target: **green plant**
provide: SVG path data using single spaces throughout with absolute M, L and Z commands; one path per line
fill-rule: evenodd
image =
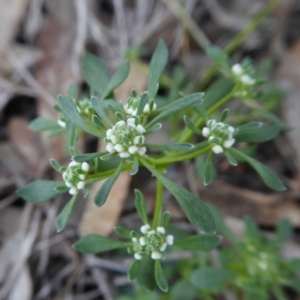
M 113 249 L 127 248 L 129 253 L 133 254 L 134 260 L 127 273 L 131 280 L 136 279 L 139 284 L 151 290 L 158 286 L 164 292 L 168 291 L 168 282 L 163 272 L 162 263 L 170 248 L 176 248 L 204 251 L 209 251 L 220 244 L 222 238 L 216 234 L 216 227 L 212 214 L 206 204 L 195 195 L 170 180 L 164 175 L 164 171 L 172 164 L 193 159 L 203 155 L 207 155 L 203 173 L 205 184 L 209 184 L 214 178 L 213 156 L 223 154 L 234 167 L 242 160 L 248 162 L 257 172 L 268 187 L 280 192 L 286 188 L 277 176 L 264 165 L 238 148 L 239 142 L 260 143 L 273 139 L 284 127 L 280 124 L 268 124 L 253 121 L 239 126 L 234 126 L 224 123 L 228 114 L 227 108 L 220 114 L 217 110 L 234 98 L 242 96 L 241 101 L 254 94 L 263 81 L 257 76 L 250 61 L 241 65 L 231 65 L 227 57 L 218 48 L 208 48 L 208 53 L 217 60 L 227 77 L 220 78 L 205 92 L 184 95 L 180 98 L 169 102 L 157 109 L 156 100 L 159 87 L 159 80 L 168 61 L 168 52 L 164 42 L 160 41 L 152 57 L 149 68 L 148 90 L 139 95 L 133 90 L 125 106 L 114 99 L 113 92 L 127 77 L 129 70 L 129 63 L 125 61 L 111 78 L 103 62 L 92 54 L 86 54 L 83 60 L 83 75 L 91 90 L 90 98 L 79 99 L 74 85 L 69 89 L 68 96 L 58 96 L 58 122 L 38 118 L 30 124 L 31 129 L 37 131 L 49 130 L 51 135 L 66 132 L 71 161 L 68 166 L 61 166 L 54 158 L 50 161 L 53 168 L 62 175 L 63 181 L 39 180 L 19 189 L 17 193 L 29 202 L 40 203 L 50 200 L 60 194 L 68 192 L 72 197 L 57 218 L 57 231 L 63 231 L 76 204 L 78 194 L 82 189 L 88 196 L 90 184 L 103 179 L 107 179 L 97 193 L 94 200 L 96 206 L 100 207 L 104 204 L 113 185 L 122 171 L 129 170 L 131 175 L 135 175 L 141 166 L 147 168 L 157 180 L 157 194 L 153 220 L 148 219 L 144 196 L 139 190 L 135 191 L 135 207 L 143 223 L 139 231 L 131 231 L 117 226 L 115 230 L 122 240 L 117 240 L 93 234 L 82 238 L 72 246 L 82 253 L 99 253 Z M 167 228 L 171 213 L 163 211 L 163 190 L 164 186 L 175 197 L 188 219 L 201 233 L 177 240 L 169 234 Z M 147 143 L 147 135 L 162 129 L 160 121 L 185 111 L 188 115 L 183 117 L 185 126 L 174 139 L 174 143 L 160 145 Z M 93 153 L 77 153 L 76 144 L 79 136 L 83 131 L 102 140 L 106 143 L 106 151 Z M 192 135 L 201 135 L 203 142 L 193 142 Z M 160 154 L 152 154 L 151 149 L 157 150 Z M 102 161 L 109 161 L 111 164 L 103 165 Z

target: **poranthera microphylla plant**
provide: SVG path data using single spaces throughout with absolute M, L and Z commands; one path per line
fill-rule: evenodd
M 263 80 L 257 75 L 250 60 L 245 60 L 240 64 L 232 64 L 222 51 L 214 47 L 207 48 L 207 52 L 219 65 L 222 76 L 207 90 L 185 95 L 176 100 L 159 107 L 156 101 L 160 78 L 168 60 L 168 52 L 164 42 L 160 41 L 152 57 L 149 68 L 148 90 L 139 95 L 133 90 L 125 105 L 113 97 L 113 92 L 126 78 L 129 72 L 129 63 L 125 61 L 111 78 L 104 64 L 100 59 L 88 53 L 83 60 L 83 76 L 91 88 L 91 97 L 78 98 L 74 85 L 69 89 L 68 96 L 58 96 L 58 122 L 38 118 L 29 125 L 35 131 L 49 130 L 52 135 L 66 132 L 70 157 L 69 166 L 61 166 L 55 159 L 51 159 L 51 166 L 62 175 L 62 181 L 39 180 L 19 189 L 18 192 L 25 200 L 36 203 L 45 202 L 63 193 L 69 193 L 72 197 L 57 218 L 57 230 L 62 231 L 65 227 L 76 203 L 78 194 L 82 191 L 88 196 L 90 184 L 103 179 L 107 179 L 94 198 L 96 206 L 100 207 L 104 204 L 111 189 L 121 172 L 129 169 L 131 175 L 135 175 L 141 166 L 147 168 L 157 180 L 156 202 L 152 221 L 148 219 L 145 198 L 139 190 L 135 190 L 135 206 L 142 222 L 142 226 L 133 232 L 119 226 L 114 229 L 119 236 L 119 240 L 93 234 L 81 238 L 73 247 L 82 253 L 97 253 L 125 247 L 132 256 L 133 262 L 127 273 L 131 280 L 136 278 L 138 283 L 149 289 L 157 287 L 166 292 L 169 286 L 163 272 L 162 263 L 172 249 L 179 248 L 203 251 L 209 251 L 220 244 L 222 238 L 216 234 L 215 222 L 206 204 L 195 195 L 167 178 L 165 172 L 169 166 L 175 163 L 194 159 L 200 156 L 206 157 L 203 174 L 204 184 L 209 184 L 215 176 L 213 161 L 214 156 L 224 155 L 234 167 L 241 161 L 248 162 L 257 172 L 268 187 L 280 192 L 286 188 L 277 177 L 265 166 L 239 149 L 240 141 L 250 144 L 265 142 L 275 137 L 282 129 L 280 124 L 256 122 L 241 124 L 230 124 L 226 122 L 228 110 L 218 113 L 218 109 L 234 98 L 245 103 L 250 96 L 255 98 L 257 87 L 262 85 Z M 167 231 L 171 213 L 163 210 L 163 188 L 168 189 L 178 202 L 188 219 L 201 233 L 182 239 L 178 239 Z M 185 126 L 172 144 L 160 145 L 147 143 L 147 136 L 161 129 L 161 121 L 179 112 L 185 112 L 184 121 Z M 103 140 L 107 151 L 81 154 L 76 151 L 76 143 L 81 132 L 85 132 Z M 201 142 L 194 142 L 193 135 L 199 135 Z M 111 162 L 104 166 L 101 161 Z M 152 149 L 156 150 L 154 155 Z

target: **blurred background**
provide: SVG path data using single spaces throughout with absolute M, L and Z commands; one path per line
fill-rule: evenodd
M 152 215 L 155 196 L 155 184 L 147 172 L 142 171 L 133 179 L 126 173 L 122 174 L 103 208 L 97 210 L 90 199 L 81 199 L 66 231 L 56 234 L 55 218 L 67 199 L 61 197 L 48 203 L 37 205 L 26 203 L 15 194 L 16 189 L 36 179 L 60 179 L 50 167 L 49 158 L 53 157 L 66 166 L 69 161 L 62 136 L 46 139 L 45 135 L 32 132 L 28 129 L 29 122 L 38 116 L 56 120 L 58 116 L 53 108 L 58 94 L 66 94 L 70 84 L 74 82 L 82 93 L 89 92 L 81 74 L 81 60 L 85 51 L 90 51 L 105 61 L 112 74 L 126 57 L 132 63 L 129 77 L 116 92 L 116 99 L 126 100 L 130 89 L 145 91 L 147 84 L 148 63 L 159 39 L 163 39 L 168 46 L 170 57 L 159 93 L 161 98 L 167 97 L 173 85 L 177 83 L 174 74 L 180 73 L 182 85 L 192 91 L 198 91 L 201 80 L 211 63 L 204 50 L 210 43 L 225 49 L 242 30 L 243 34 L 231 55 L 232 62 L 237 62 L 246 56 L 252 57 L 256 67 L 270 60 L 272 66 L 268 79 L 277 87 L 275 100 L 269 102 L 270 111 L 275 112 L 293 129 L 282 134 L 273 141 L 260 145 L 256 150 L 256 157 L 279 175 L 289 189 L 284 193 L 276 193 L 267 189 L 251 168 L 243 164 L 234 169 L 222 157 L 216 162 L 220 176 L 209 187 L 204 187 L 197 175 L 196 163 L 179 164 L 170 169 L 168 176 L 205 200 L 217 206 L 224 214 L 225 221 L 235 236 L 242 239 L 244 227 L 243 219 L 246 214 L 254 219 L 264 234 L 272 235 L 279 219 L 288 218 L 294 230 L 294 236 L 283 245 L 280 255 L 284 258 L 300 257 L 300 121 L 300 4 L 298 0 L 269 1 L 265 0 L 146 0 L 0 0 L 0 247 L 0 299 L 18 300 L 67 299 L 89 300 L 96 299 L 176 299 L 170 296 L 140 294 L 128 281 L 126 273 L 130 258 L 109 253 L 101 256 L 84 256 L 75 252 L 70 246 L 81 236 L 91 232 L 109 236 L 116 224 L 131 228 L 137 227 L 139 222 L 133 206 L 133 188 L 137 187 L 145 193 L 148 202 L 149 214 Z M 171 211 L 174 224 L 183 229 L 193 230 L 170 195 L 166 191 L 165 198 L 166 208 Z M 94 138 L 82 135 L 78 150 L 92 152 L 102 148 Z M 154 137 L 156 142 L 168 140 L 172 129 L 165 124 L 164 131 Z M 188 252 L 171 256 L 171 260 L 177 264 L 190 258 L 192 254 Z M 258 27 L 252 31 L 245 31 L 260 12 L 264 12 Z M 181 273 L 176 269 L 169 272 L 173 284 L 181 280 Z M 216 299 L 237 299 L 231 294 L 220 292 Z M 300 299 L 296 294 L 288 292 L 285 299 Z M 185 299 L 212 299 L 198 296 Z M 191 272 L 192 266 L 185 267 Z

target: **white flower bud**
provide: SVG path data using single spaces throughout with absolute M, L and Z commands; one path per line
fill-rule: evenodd
M 210 128 L 215 126 L 217 124 L 216 120 L 212 119 L 207 122 L 207 126 Z
M 153 260 L 157 260 L 161 259 L 162 255 L 160 252 L 154 251 L 153 251 L 151 255 L 151 257 Z
M 113 129 L 108 129 L 106 132 L 106 137 L 109 138 L 113 135 Z
M 112 144 L 116 144 L 117 143 L 117 139 L 115 135 L 112 135 L 110 138 L 110 139 L 112 143 Z
M 140 124 L 136 126 L 136 130 L 141 134 L 142 134 L 146 131 L 144 127 Z
M 117 125 L 121 126 L 119 125 L 125 125 L 126 124 L 124 120 L 120 120 L 122 121 L 119 121 L 115 124 Z
M 174 241 L 174 236 L 170 235 L 169 234 L 166 238 L 166 241 L 168 245 L 173 245 Z
M 74 186 L 70 183 L 71 182 L 66 181 L 65 180 L 65 185 L 70 188 Z
M 81 166 L 81 169 L 86 172 L 88 172 L 90 168 L 89 164 L 87 162 L 83 162 Z
M 145 237 L 140 237 L 139 240 L 139 242 L 141 246 L 145 246 L 146 245 L 146 241 Z
M 86 175 L 84 174 L 79 174 L 79 178 L 82 180 L 84 180 L 86 177 Z
M 128 158 L 130 155 L 130 153 L 126 152 L 120 152 L 119 155 L 121 158 Z
M 78 191 L 77 188 L 73 187 L 69 190 L 69 194 L 73 195 L 77 194 Z
M 113 144 L 112 143 L 108 143 L 106 146 L 106 149 L 109 153 L 113 153 L 115 151 L 114 148 Z
M 241 82 L 246 85 L 253 85 L 255 82 L 255 80 L 248 75 L 243 75 L 241 78 Z
M 134 109 L 131 115 L 134 116 L 138 115 L 137 114 L 137 109 Z
M 134 154 L 138 151 L 138 147 L 134 145 L 133 145 L 129 147 L 128 150 L 129 153 Z
M 83 181 L 79 181 L 77 184 L 77 189 L 79 189 L 79 190 L 84 188 L 85 186 L 85 182 Z
M 228 139 L 230 140 L 226 140 L 223 144 L 223 145 L 225 148 L 229 148 L 235 143 L 235 139 Z
M 71 161 L 68 166 L 69 167 L 79 166 L 77 165 L 81 164 L 75 161 Z
M 146 234 L 151 228 L 149 224 L 144 224 L 146 225 L 141 226 L 140 231 L 144 234 Z
M 165 234 L 165 228 L 163 227 L 157 227 L 156 230 L 158 233 Z
M 134 257 L 136 260 L 141 260 L 142 259 L 142 255 L 138 253 L 136 253 L 135 252 Z
M 132 242 L 136 243 L 138 241 L 137 238 L 133 237 L 135 238 L 132 238 Z
M 62 175 L 62 177 L 65 181 L 66 179 L 66 177 L 67 175 L 65 171 Z
M 163 243 L 161 247 L 160 248 L 161 253 L 162 252 L 166 250 L 167 246 L 167 243 Z
M 123 152 L 124 150 L 124 149 L 123 145 L 119 144 L 116 144 L 114 147 L 114 149 L 118 152 Z
M 144 108 L 143 111 L 143 112 L 147 114 L 148 113 L 150 112 L 150 107 L 148 103 L 147 103 Z
M 236 75 L 238 76 L 242 74 L 243 72 L 243 67 L 239 64 L 234 64 L 232 67 L 232 72 Z
M 144 156 L 147 150 L 146 147 L 142 147 L 138 150 L 138 154 L 141 156 Z
M 212 148 L 212 151 L 216 154 L 222 153 L 223 151 L 223 150 L 222 146 L 218 145 L 214 145 Z
M 228 130 L 230 133 L 234 133 L 235 132 L 235 128 L 231 126 L 230 127 L 229 125 Z
M 57 122 L 60 127 L 65 128 L 66 127 L 66 123 L 63 121 L 59 119 Z
M 202 133 L 204 137 L 208 137 L 210 133 L 210 129 L 208 127 L 204 127 L 202 130 Z
M 128 126 L 130 123 L 136 124 L 135 123 L 135 118 L 128 118 L 127 121 Z

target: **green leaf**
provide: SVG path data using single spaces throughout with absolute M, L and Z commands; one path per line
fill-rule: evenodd
M 29 126 L 30 130 L 37 132 L 48 130 L 61 128 L 56 121 L 54 121 L 39 117 L 30 122 Z
M 114 229 L 114 230 L 118 235 L 122 237 L 131 239 L 131 235 L 130 231 L 124 228 L 119 226 L 115 226 Z
M 225 152 L 224 153 L 229 163 L 234 166 L 237 166 L 238 164 L 237 160 L 225 149 Z
M 190 150 L 194 148 L 194 145 L 189 143 L 175 143 L 173 144 L 167 144 L 163 145 L 153 144 L 145 144 L 145 146 L 150 148 L 162 151 L 183 151 Z
M 66 226 L 73 212 L 75 204 L 76 204 L 77 195 L 74 195 L 69 202 L 68 202 L 59 215 L 56 220 L 56 224 L 57 232 L 60 232 L 65 229 Z
M 128 246 L 128 243 L 123 242 L 116 240 L 111 239 L 106 237 L 95 234 L 90 234 L 85 236 L 76 242 L 72 247 L 76 250 L 80 252 L 88 254 L 92 254 L 104 252 L 111 250 L 117 249 L 124 248 Z
M 201 104 L 204 93 L 193 93 L 195 94 L 188 95 L 181 98 L 163 107 L 162 111 L 149 123 L 147 124 L 146 129 L 150 128 L 160 120 L 166 117 L 167 117 L 175 112 L 180 111 L 186 108 L 190 108 Z
M 230 78 L 226 78 L 224 79 L 220 79 L 213 84 L 211 86 L 207 91 L 205 94 L 203 104 L 203 105 L 206 111 L 207 110 L 218 102 L 226 96 L 233 90 L 234 86 L 234 81 Z
M 139 168 L 139 161 L 137 156 L 135 156 L 137 155 L 133 156 L 133 163 L 132 167 L 130 171 L 130 175 L 132 176 L 136 174 L 138 172 Z
M 58 95 L 58 100 L 59 106 L 61 110 L 68 119 L 77 126 L 86 132 L 92 135 L 99 136 L 99 130 L 95 127 L 93 127 L 86 123 L 79 113 L 73 101 L 69 98 L 65 96 L 60 95 L 59 97 Z
M 216 228 L 215 227 L 215 223 L 211 213 L 206 205 L 197 197 L 185 189 L 179 186 L 168 179 L 158 172 L 155 168 L 150 165 L 144 160 L 142 160 L 145 167 L 156 177 L 157 177 L 176 199 L 182 208 L 190 222 L 195 226 L 209 233 L 214 233 Z
M 61 167 L 61 166 L 58 162 L 58 161 L 54 159 L 50 159 L 50 163 L 53 168 L 56 172 L 61 173 L 60 169 Z
M 92 89 L 92 90 L 101 95 L 103 94 L 106 88 L 109 81 L 109 75 L 106 67 L 103 61 L 97 57 L 89 53 L 86 53 L 83 59 L 82 65 L 82 69 L 84 78 Z
M 215 46 L 209 46 L 206 48 L 206 52 L 211 58 L 215 63 L 216 65 L 225 70 L 228 71 L 231 69 L 231 64 L 227 54 L 225 53 L 219 48 Z
M 120 164 L 116 170 L 115 173 L 111 174 L 113 175 L 107 179 L 102 185 L 98 191 L 94 199 L 95 205 L 98 207 L 102 206 L 105 202 L 112 187 L 119 176 L 122 170 L 123 163 L 123 159 Z
M 171 298 L 169 299 L 176 300 L 181 300 L 185 299 L 186 300 L 190 300 L 197 299 L 198 292 L 194 286 L 187 280 L 179 280 L 181 281 L 177 281 L 173 286 L 172 284 L 171 293 Z
M 151 127 L 149 129 L 148 128 L 144 134 L 145 135 L 149 134 L 153 132 L 159 131 L 162 127 L 162 124 L 161 123 L 157 123 Z
M 133 262 L 128 270 L 127 275 L 128 275 L 128 279 L 131 281 L 137 277 L 140 263 L 138 260 L 134 260 L 134 262 Z
M 75 127 L 73 123 L 69 120 L 67 120 L 66 125 L 66 131 L 67 137 L 68 149 L 73 148 L 75 148 L 76 141 L 77 139 Z
M 237 128 L 234 138 L 237 140 L 235 141 L 247 142 L 260 143 L 272 140 L 273 139 L 279 134 L 282 129 L 282 127 L 278 125 L 265 124 L 261 122 L 252 122 L 245 124 Z
M 220 122 L 224 122 L 226 119 L 228 115 L 229 111 L 228 107 L 227 109 L 225 109 L 223 110 L 220 118 Z
M 73 160 L 77 162 L 86 162 L 92 160 L 92 159 L 100 157 L 108 153 L 106 152 L 98 152 L 94 153 L 78 154 L 74 156 L 73 155 L 72 160 Z
M 148 224 L 147 210 L 146 203 L 144 196 L 139 190 L 135 189 L 135 206 L 138 213 L 140 217 L 144 224 Z
M 238 150 L 233 148 L 231 148 L 226 151 L 229 151 L 232 155 L 237 156 L 238 159 L 243 159 L 249 163 L 256 171 L 260 176 L 265 184 L 270 188 L 276 191 L 282 191 L 286 190 L 286 188 L 278 177 L 272 172 L 264 165 L 258 161 L 250 157 Z
M 288 218 L 282 218 L 278 223 L 276 227 L 276 231 L 277 239 L 280 243 L 282 243 L 288 240 L 292 237 L 293 233 L 293 228 Z
M 213 164 L 213 152 L 211 151 L 208 156 L 205 162 L 203 172 L 203 177 L 204 185 L 209 185 L 213 180 L 216 176 L 216 172 L 214 167 Z
M 186 126 L 190 129 L 195 133 L 202 136 L 203 135 L 201 130 L 195 126 L 191 119 L 187 116 L 185 115 L 183 118 Z
M 103 100 L 116 88 L 124 82 L 128 75 L 129 74 L 130 66 L 128 61 L 127 61 L 123 63 L 109 81 L 101 97 L 101 100 Z
M 139 106 L 137 112 L 137 116 L 140 116 L 142 113 L 147 102 L 149 98 L 149 96 L 147 92 L 144 92 L 142 95 L 141 99 L 140 100 Z
M 151 291 L 155 289 L 156 285 L 154 271 L 154 260 L 149 256 L 144 256 L 139 262 L 139 266 L 138 273 L 136 277 L 138 283 L 143 287 Z
M 213 289 L 223 287 L 221 286 L 225 284 L 230 280 L 232 280 L 234 276 L 233 272 L 227 269 L 220 267 L 201 267 L 203 268 L 199 269 L 193 273 L 190 280 L 194 287 L 199 288 L 197 289 L 206 290 Z
M 98 98 L 94 97 L 92 97 L 91 100 L 91 104 L 94 109 L 98 114 L 103 122 L 107 125 L 111 127 L 114 125 L 108 117 L 105 111 L 103 100 L 99 100 Z
M 151 99 L 155 97 L 157 92 L 158 87 L 159 79 L 167 63 L 168 57 L 168 52 L 167 48 L 165 44 L 162 40 L 160 40 L 152 56 L 149 68 L 148 86 L 149 98 Z
M 190 236 L 181 240 L 175 242 L 174 245 L 182 248 L 200 251 L 209 251 L 215 248 L 219 245 L 222 240 L 222 237 L 218 235 L 212 234 L 200 234 L 202 235 L 198 235 Z
M 61 194 L 61 192 L 56 191 L 55 188 L 60 187 L 65 187 L 65 186 L 64 182 L 58 181 L 38 180 L 36 181 L 31 183 L 19 189 L 18 189 L 16 193 L 28 202 L 39 203 L 45 202 Z
M 165 211 L 163 214 L 162 219 L 162 227 L 166 228 L 168 226 L 170 218 L 171 218 L 171 213 L 169 211 Z
M 167 280 L 164 274 L 162 269 L 160 260 L 156 260 L 155 263 L 155 279 L 158 286 L 163 292 L 168 292 L 168 288 L 169 289 Z
M 247 216 L 245 218 L 245 234 L 248 238 L 254 242 L 258 242 L 258 244 L 261 240 L 262 236 L 258 227 L 254 220 L 251 217 Z

